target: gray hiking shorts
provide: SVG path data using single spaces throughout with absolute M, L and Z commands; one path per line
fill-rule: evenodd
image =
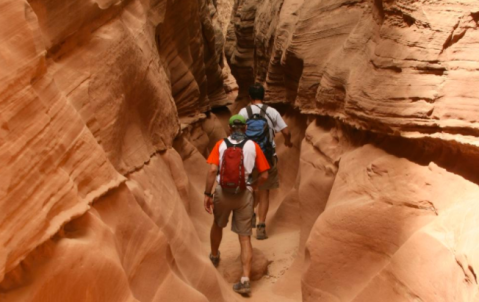
M 219 227 L 223 228 L 227 226 L 230 214 L 233 212 L 231 230 L 240 235 L 251 236 L 252 232 L 253 201 L 253 196 L 252 191 L 246 190 L 237 194 L 225 192 L 222 189 L 220 185 L 217 185 L 213 201 L 214 205 L 213 213 L 215 222 Z

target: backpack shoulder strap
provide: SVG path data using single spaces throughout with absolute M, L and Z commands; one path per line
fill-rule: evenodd
M 261 107 L 257 105 L 254 106 L 257 106 L 260 110 L 260 114 L 261 116 L 266 118 L 267 117 L 270 121 L 273 124 L 271 125 L 275 125 L 275 124 L 271 117 L 266 111 L 269 107 L 269 106 L 265 104 L 264 103 L 262 107 Z
M 266 106 L 268 105 L 262 104 L 264 105 L 260 107 L 259 105 L 255 104 L 256 107 L 260 109 L 260 111 L 259 115 L 264 118 L 265 118 L 265 114 L 266 112 L 264 106 L 268 107 Z
M 225 144 L 226 142 L 227 148 L 230 148 L 234 146 L 226 137 L 224 140 Z
M 251 117 L 252 119 L 253 113 L 251 106 L 252 105 L 248 105 L 246 108 L 246 109 L 248 116 L 249 120 Z
M 242 150 L 244 146 L 247 142 L 248 140 L 249 139 L 244 139 L 242 142 L 237 145 L 237 147 L 241 148 Z

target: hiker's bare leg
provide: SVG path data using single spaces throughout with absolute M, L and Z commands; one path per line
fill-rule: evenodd
M 223 228 L 220 228 L 213 220 L 213 222 L 210 233 L 211 253 L 213 256 L 217 256 L 218 254 L 219 247 L 222 240 Z
M 250 277 L 253 252 L 251 241 L 251 237 L 249 236 L 239 235 L 238 234 L 241 248 L 241 256 L 243 271 L 243 277 Z
M 253 207 L 255 210 L 260 201 L 260 193 L 259 195 L 258 191 L 253 191 L 253 198 L 254 202 Z
M 259 198 L 258 214 L 259 218 L 259 223 L 265 223 L 267 214 L 269 209 L 269 190 L 260 190 L 256 192 L 256 194 Z

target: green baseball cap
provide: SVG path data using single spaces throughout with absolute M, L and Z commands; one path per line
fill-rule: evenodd
M 246 122 L 245 118 L 241 115 L 238 114 L 233 116 L 229 119 L 229 124 L 232 125 L 245 125 L 246 123 Z

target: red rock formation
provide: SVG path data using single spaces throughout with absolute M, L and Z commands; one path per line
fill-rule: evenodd
M 218 20 L 219 26 L 222 30 L 223 35 L 226 39 L 231 18 L 231 14 L 233 10 L 234 0 L 217 0 L 217 9 L 218 13 L 216 14 Z M 238 90 L 238 86 L 235 79 L 231 73 L 231 70 L 229 65 L 225 63 L 223 70 L 224 87 L 226 92 L 233 92 Z M 226 58 L 224 52 L 224 47 L 222 51 L 226 63 Z
M 241 74 L 240 91 L 253 81 L 264 82 L 267 88 L 267 101 L 291 103 L 304 114 L 319 116 L 309 127 L 302 145 L 297 191 L 301 214 L 301 246 L 307 241 L 305 269 L 302 281 L 303 301 L 450 301 L 454 300 L 469 301 L 476 300 L 476 260 L 474 228 L 469 222 L 479 213 L 471 203 L 478 195 L 477 162 L 479 158 L 476 103 L 479 97 L 471 82 L 477 77 L 476 60 L 471 53 L 478 50 L 478 5 L 469 1 L 304 1 L 298 0 L 258 1 L 236 0 L 235 39 L 227 40 L 233 70 Z M 240 62 L 234 60 L 238 54 L 242 54 Z
M 228 102 L 223 90 L 221 66 L 221 46 L 211 18 L 214 8 L 208 1 L 184 1 L 181 6 L 169 1 L 110 1 L 72 2 L 33 0 L 28 2 L 6 1 L 2 3 L 0 63 L 1 158 L 0 237 L 0 301 L 235 301 L 231 290 L 209 262 L 195 228 L 188 215 L 190 204 L 190 185 L 180 155 L 171 148 L 180 130 L 179 116 L 193 115 L 198 120 L 201 112 Z
M 203 112 L 214 106 L 227 105 L 227 100 L 223 88 L 221 66 L 223 44 L 215 42 L 222 38 L 221 29 L 214 29 L 211 17 L 213 7 L 208 5 L 209 1 L 186 1 L 180 6 L 172 1 L 162 1 L 161 4 L 167 7 L 158 6 L 157 12 L 161 14 L 161 18 L 156 30 L 156 38 L 160 54 L 172 82 L 172 91 L 180 116 L 193 115 Z M 189 20 L 186 25 L 184 19 Z
M 470 235 L 471 226 L 469 221 L 476 215 L 470 204 L 479 196 L 479 188 L 474 184 L 431 163 L 427 166 L 419 165 L 403 158 L 398 158 L 370 145 L 366 145 L 342 156 L 331 193 L 324 212 L 315 223 L 307 244 L 307 266 L 303 279 L 303 295 L 305 301 L 315 301 L 320 297 L 330 301 L 412 301 L 416 299 L 432 301 L 439 297 L 439 301 L 449 301 L 460 295 L 464 301 L 475 295 L 475 289 L 467 284 L 475 284 L 474 269 L 476 252 L 463 245 L 462 240 L 467 240 L 468 244 L 475 245 L 475 237 Z M 421 274 L 428 274 L 427 279 Z
M 212 218 L 204 213 L 202 202 L 206 164 L 204 158 L 217 140 L 226 136 L 228 109 L 209 110 L 229 103 L 224 91 L 234 90 L 234 82 L 223 83 L 229 72 L 224 68 L 222 26 L 229 19 L 215 10 L 234 4 L 224 52 L 239 85 L 239 99 L 243 102 L 248 85 L 258 80 L 267 86 L 267 101 L 279 104 L 292 131 L 294 148 L 284 148 L 281 134 L 277 138 L 281 188 L 271 193 L 271 210 L 267 221 L 270 240 L 253 243 L 258 250 L 253 301 L 298 301 L 301 289 L 303 301 L 477 301 L 477 238 L 478 161 L 477 94 L 472 87 L 477 76 L 478 5 L 470 1 L 275 0 L 193 1 L 85 1 L 33 0 L 26 2 L 7 0 L 1 4 L 0 37 L 0 153 L 2 181 L 0 187 L 0 301 L 236 301 L 223 275 L 238 279 L 237 238 L 226 238 L 222 267 L 216 271 L 207 259 L 208 229 Z M 267 278 L 261 278 L 271 260 Z M 242 102 L 230 108 L 235 112 Z
M 442 2 L 418 1 L 318 1 L 284 0 L 259 2 L 238 0 L 235 8 L 237 17 L 235 21 L 237 41 L 228 40 L 233 67 L 237 65 L 237 69 L 246 84 L 255 80 L 267 82 L 271 102 L 294 102 L 303 112 L 337 117 L 352 125 L 380 132 L 395 133 L 410 137 L 431 137 L 476 145 L 475 140 L 478 135 L 474 107 L 475 100 L 479 97 L 470 87 L 476 76 L 473 53 L 477 48 L 478 6 L 468 1 L 457 0 Z M 248 63 L 255 71 L 248 72 Z M 250 41 L 255 40 L 254 48 Z
M 250 85 L 254 83 L 254 23 L 256 12 L 257 0 L 248 0 L 240 1 L 236 0 L 234 6 L 231 21 L 226 40 L 227 44 L 225 48 L 225 53 L 231 68 L 231 71 L 237 82 L 239 87 L 239 97 L 247 96 L 247 90 Z

